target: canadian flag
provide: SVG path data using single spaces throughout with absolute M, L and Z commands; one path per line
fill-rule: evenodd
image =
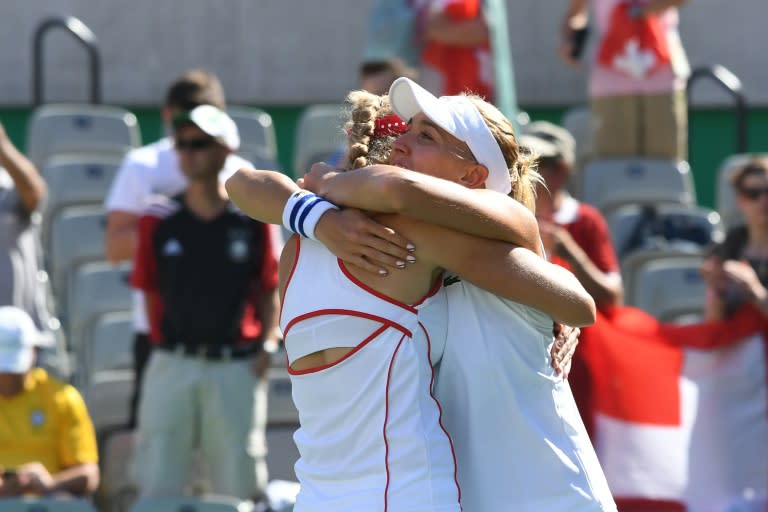
M 638 11 L 642 4 L 635 1 L 626 1 L 616 4 L 611 14 L 607 30 L 599 46 L 598 53 L 598 61 L 601 66 L 617 71 L 636 79 L 644 78 L 672 61 L 665 27 L 658 15 L 642 15 Z
M 578 352 L 589 376 L 588 406 L 592 414 L 587 419 L 598 456 L 620 510 L 658 510 L 722 511 L 750 489 L 758 494 L 764 492 L 768 479 L 768 418 L 766 411 L 764 343 L 759 333 L 766 327 L 763 316 L 751 307 L 744 308 L 727 321 L 682 326 L 660 323 L 642 310 L 626 307 L 599 314 L 595 325 L 584 330 Z M 729 367 L 741 366 L 731 380 L 724 379 L 718 361 L 729 360 Z M 586 395 L 578 383 L 574 392 L 583 408 Z M 744 349 L 747 355 L 716 355 L 741 353 Z M 742 432 L 733 430 L 739 424 Z M 582 415 L 590 414 L 582 408 Z

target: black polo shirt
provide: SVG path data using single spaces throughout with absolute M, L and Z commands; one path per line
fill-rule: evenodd
M 257 315 L 259 298 L 277 287 L 277 265 L 269 227 L 244 215 L 231 204 L 216 218 L 209 220 L 201 219 L 188 209 L 181 195 L 171 199 L 160 199 L 153 203 L 139 222 L 139 241 L 132 279 L 132 285 L 152 295 L 150 317 L 152 342 L 172 345 L 203 346 L 230 345 L 257 340 L 261 332 L 261 322 Z

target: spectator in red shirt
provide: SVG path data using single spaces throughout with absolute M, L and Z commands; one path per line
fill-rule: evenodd
M 541 121 L 530 124 L 521 138 L 521 144 L 539 155 L 539 170 L 544 180 L 537 189 L 536 212 L 546 251 L 552 261 L 571 270 L 594 299 L 598 308 L 602 310 L 623 304 L 623 290 L 619 266 L 606 221 L 597 209 L 570 196 L 566 190 L 566 186 L 573 170 L 575 155 L 575 140 L 567 130 L 551 123 Z
M 566 129 L 548 122 L 540 121 L 529 124 L 520 140 L 520 144 L 539 155 L 539 170 L 544 182 L 539 184 L 536 201 L 536 213 L 545 250 L 551 261 L 572 271 L 587 291 L 594 299 L 598 309 L 605 314 L 611 308 L 623 305 L 623 286 L 618 262 L 606 221 L 597 209 L 570 196 L 566 189 L 575 162 L 575 139 Z M 585 357 L 586 350 L 580 350 L 574 355 L 569 382 L 588 432 L 593 436 L 593 381 Z
M 494 79 L 489 27 L 480 0 L 428 0 L 422 3 L 425 11 L 424 33 L 424 46 L 422 57 L 424 69 L 424 80 L 440 84 L 430 83 L 431 87 L 440 95 L 455 95 L 469 91 L 492 102 L 494 91 Z

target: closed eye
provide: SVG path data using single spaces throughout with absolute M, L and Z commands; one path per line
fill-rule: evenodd
M 422 140 L 430 141 L 431 142 L 435 140 L 433 136 L 426 130 L 420 130 L 417 135 L 418 138 Z

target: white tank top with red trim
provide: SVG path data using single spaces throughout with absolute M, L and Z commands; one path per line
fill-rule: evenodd
M 298 512 L 345 512 L 376 511 L 453 512 L 461 510 L 452 444 L 441 424 L 440 409 L 431 392 L 434 375 L 430 359 L 430 334 L 419 322 L 417 315 L 420 308 L 429 306 L 430 316 L 445 306 L 445 297 L 439 285 L 416 306 L 408 306 L 376 292 L 354 278 L 337 258 L 316 241 L 301 239 L 282 302 L 281 321 L 289 364 L 306 355 L 331 347 L 354 347 L 350 354 L 334 364 L 306 371 L 290 371 L 293 394 L 301 425 L 293 437 L 301 455 L 295 467 L 301 487 L 294 510 Z

